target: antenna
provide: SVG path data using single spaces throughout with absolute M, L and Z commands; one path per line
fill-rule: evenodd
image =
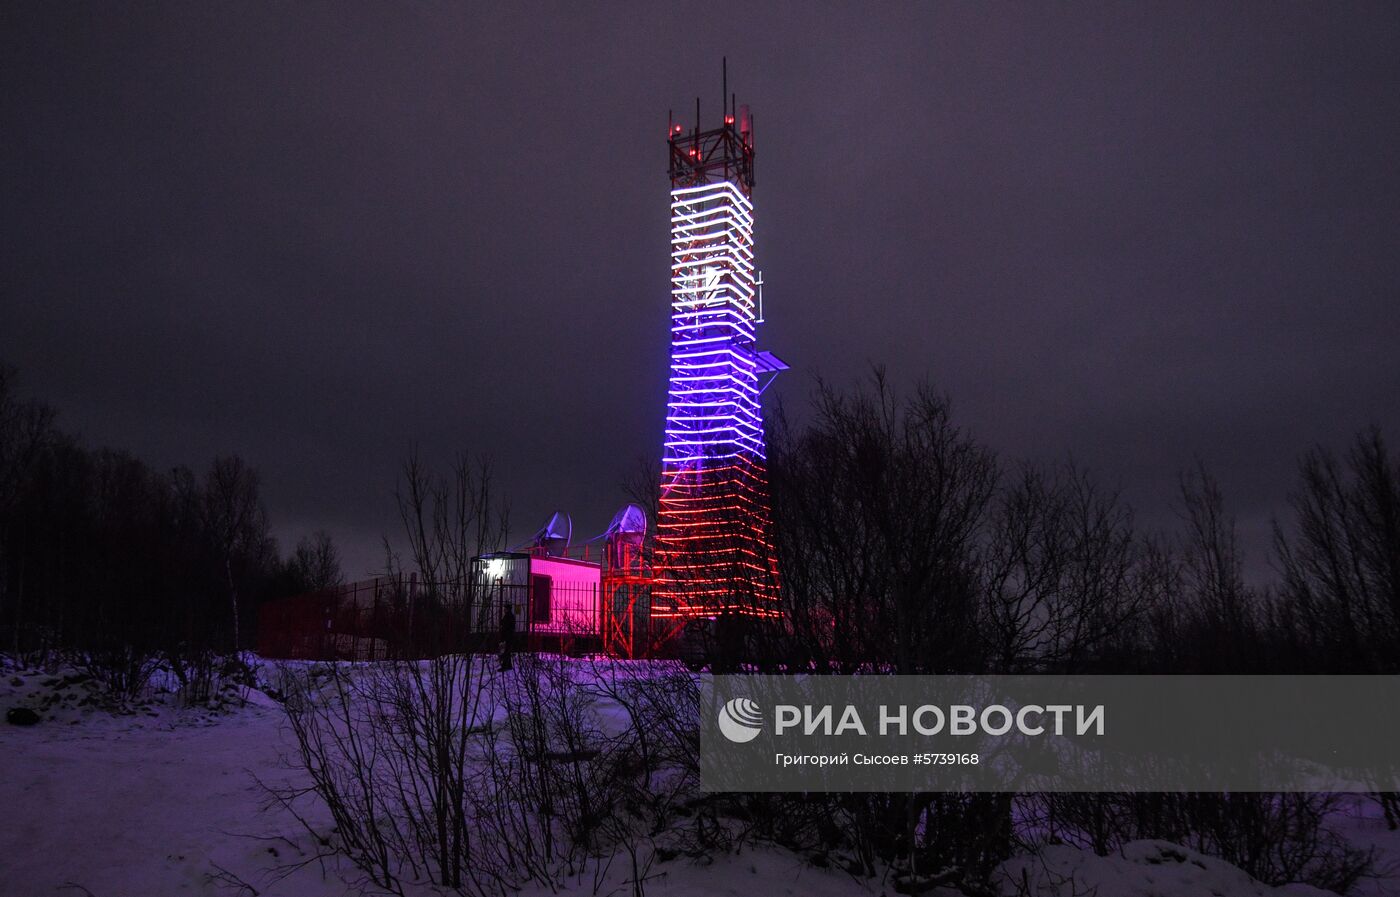
M 758 311 L 757 323 L 761 324 L 765 322 L 763 310 L 763 291 L 762 289 L 764 282 L 761 270 L 759 270 L 755 282 L 757 289 Z
M 703 185 L 721 180 L 732 182 L 746 197 L 752 188 L 753 144 L 748 126 L 749 114 L 747 105 L 741 118 L 738 110 L 737 93 L 729 92 L 727 56 L 723 56 L 721 62 L 722 89 L 726 92 L 720 98 L 721 121 L 704 124 L 703 95 L 696 95 L 694 102 L 694 118 L 689 129 L 684 127 L 684 120 L 672 109 L 669 118 L 669 172 L 673 187 Z

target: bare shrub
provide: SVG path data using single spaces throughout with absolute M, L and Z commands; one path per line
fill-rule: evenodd
M 575 677 L 577 666 L 560 657 L 524 655 L 514 671 L 497 672 L 490 656 L 447 655 L 424 661 L 387 661 L 359 666 L 338 664 L 307 671 L 286 671 L 287 713 L 298 751 L 295 763 L 310 774 L 311 789 L 274 791 L 277 800 L 305 823 L 311 819 L 305 800 L 318 801 L 335 821 L 333 833 L 314 832 L 352 860 L 374 886 L 400 894 L 407 883 L 423 881 L 464 894 L 506 894 L 532 883 L 556 887 L 571 877 L 601 873 L 620 849 L 630 858 L 633 883 L 640 888 L 651 862 L 650 839 L 668 816 L 655 787 L 669 776 L 663 758 L 673 757 L 666 732 L 682 728 L 674 722 L 660 728 L 644 749 L 633 724 L 616 727 L 600 714 L 598 704 L 608 692 L 583 686 Z M 657 710 L 637 703 L 638 718 L 659 721 Z
M 105 640 L 101 644 L 93 645 L 86 650 L 74 654 L 75 665 L 90 675 L 102 686 L 108 697 L 120 705 L 140 697 L 157 666 L 157 660 L 154 653 L 123 641 L 115 640 Z
M 563 657 L 523 655 L 513 671 L 495 671 L 494 657 L 463 654 L 448 632 L 436 643 L 418 639 L 429 659 L 398 659 L 360 666 L 340 665 L 286 673 L 287 715 L 298 746 L 295 763 L 310 774 L 310 790 L 274 792 L 281 805 L 308 821 L 305 799 L 321 802 L 336 823 L 329 843 L 350 858 L 373 885 L 400 894 L 406 882 L 424 881 L 463 894 L 507 894 L 532 882 L 555 887 L 569 877 L 591 873 L 600 887 L 606 868 L 619 848 L 630 855 L 633 888 L 639 893 L 651 860 L 641 841 L 656 825 L 650 789 L 661 766 L 680 756 L 694 769 L 694 747 L 674 751 L 686 723 L 665 719 L 675 682 L 646 699 L 635 684 L 616 679 L 606 690 L 582 686 Z M 407 463 L 399 503 L 425 608 L 476 601 L 470 559 L 496 546 L 505 527 L 490 503 L 489 468 L 460 461 L 447 479 L 434 478 L 413 458 Z M 617 727 L 602 716 L 598 703 L 614 694 L 630 696 L 628 713 L 654 726 L 644 744 L 636 726 Z
M 1301 882 L 1345 894 L 1374 870 L 1374 852 L 1354 848 L 1326 822 L 1338 810 L 1340 798 L 1332 794 L 1219 793 L 1160 793 L 1108 794 L 1088 793 L 1029 796 L 1024 800 L 1031 811 L 1028 817 L 1043 836 L 1058 839 L 1106 855 L 1133 840 L 1158 839 L 1183 845 L 1234 864 L 1257 879 L 1271 885 Z

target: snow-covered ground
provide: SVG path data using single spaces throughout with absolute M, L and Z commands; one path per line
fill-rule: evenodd
M 0 682 L 0 708 L 45 705 L 42 724 L 27 727 L 0 725 L 0 896 L 93 895 L 97 897 L 153 897 L 178 894 L 319 897 L 360 891 L 361 876 L 348 862 L 325 854 L 313 838 L 278 807 L 269 807 L 265 787 L 305 782 L 285 761 L 294 746 L 279 704 L 257 690 L 247 691 L 247 705 L 221 713 L 180 708 L 171 696 L 161 696 L 119 715 L 95 707 L 87 683 L 68 684 L 76 676 L 6 669 Z M 848 876 L 812 868 L 795 857 L 775 850 L 723 857 L 703 866 L 681 859 L 653 865 L 646 893 L 687 897 L 706 895 L 833 897 L 870 892 Z M 620 860 L 605 893 L 619 890 L 625 864 Z M 577 894 L 595 893 L 592 875 L 574 884 Z
M 353 866 L 326 853 L 313 837 L 267 799 L 264 785 L 298 784 L 305 779 L 284 760 L 293 745 L 279 705 L 257 689 L 247 692 L 247 703 L 221 712 L 186 710 L 166 694 L 118 714 L 96 707 L 89 685 L 61 675 L 6 668 L 0 678 L 0 710 L 16 706 L 42 707 L 43 723 L 33 726 L 0 725 L 0 895 L 130 897 L 183 894 L 318 897 L 358 891 L 362 881 Z M 1315 895 L 1323 893 L 1303 886 L 1269 889 L 1224 862 L 1160 842 L 1138 842 L 1105 859 L 1065 846 L 1047 848 L 1041 856 L 1014 859 L 1005 866 L 1005 894 L 1188 897 L 1195 895 Z M 888 884 L 815 868 L 780 850 L 751 850 L 698 865 L 686 858 L 654 863 L 645 891 L 648 895 L 764 897 L 894 894 Z M 1387 863 L 1400 862 L 1400 838 L 1387 830 L 1375 809 L 1360 801 L 1340 824 L 1357 843 L 1377 846 Z M 1366 882 L 1361 894 L 1400 895 L 1400 880 Z M 621 861 L 600 893 L 629 894 Z M 596 893 L 592 875 L 573 884 L 576 894 Z M 311 823 L 330 829 L 326 818 Z

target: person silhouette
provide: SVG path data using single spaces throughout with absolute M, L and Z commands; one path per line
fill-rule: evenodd
M 507 603 L 500 618 L 499 630 L 500 640 L 500 670 L 504 672 L 512 669 L 512 654 L 516 625 L 516 619 L 512 607 Z

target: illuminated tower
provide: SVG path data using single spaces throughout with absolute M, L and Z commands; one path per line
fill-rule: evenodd
M 688 130 L 673 121 L 670 127 L 672 314 L 670 378 L 656 543 L 656 579 L 652 595 L 651 617 L 676 621 L 725 613 L 767 617 L 777 614 L 777 574 L 773 554 L 760 394 L 783 364 L 769 353 L 756 350 L 757 327 L 761 322 L 761 278 L 755 278 L 753 236 L 754 143 L 752 117 L 729 96 L 721 127 L 702 131 L 697 100 L 695 127 Z

